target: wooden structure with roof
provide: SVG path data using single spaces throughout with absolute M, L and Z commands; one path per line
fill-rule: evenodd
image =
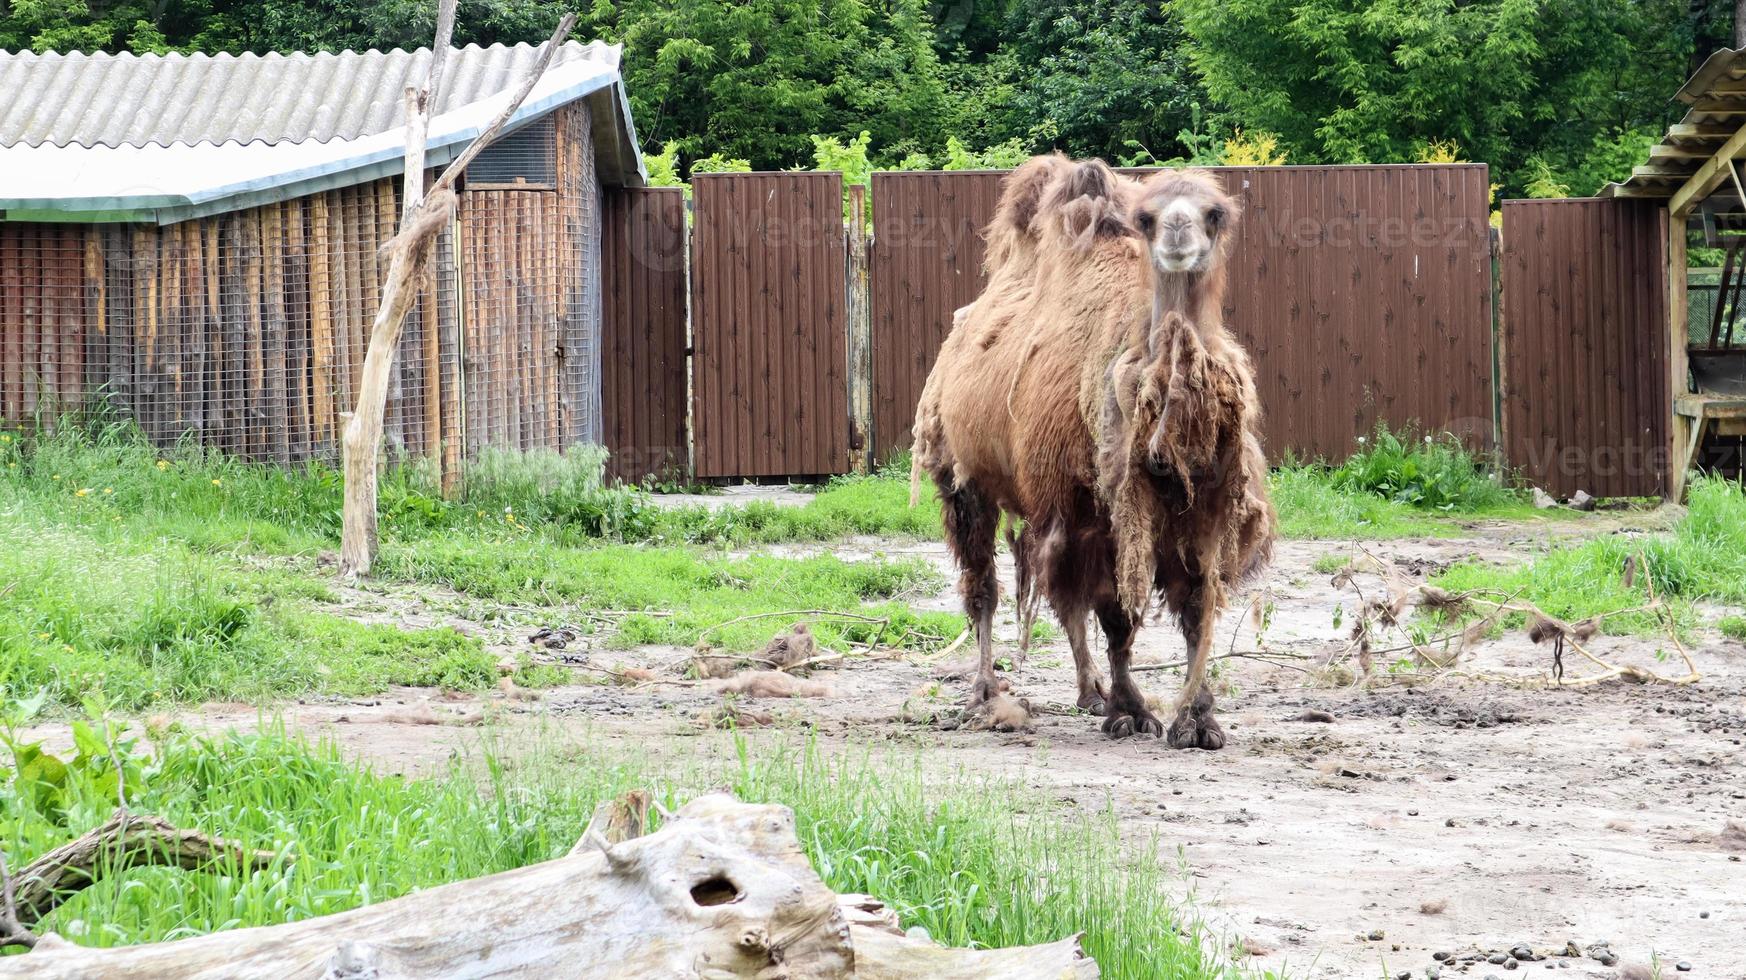
M 1661 203 L 1667 215 L 1666 278 L 1669 371 L 1672 395 L 1670 427 L 1670 496 L 1681 496 L 1686 475 L 1701 459 L 1707 435 L 1746 437 L 1746 324 L 1735 325 L 1746 281 L 1746 178 L 1741 161 L 1746 155 L 1746 49 L 1722 49 L 1709 57 L 1674 96 L 1687 110 L 1624 181 L 1606 184 L 1595 196 L 1605 199 L 1640 199 Z M 1702 231 L 1706 245 L 1724 248 L 1726 257 L 1707 331 L 1692 324 L 1688 307 L 1688 241 L 1694 229 Z

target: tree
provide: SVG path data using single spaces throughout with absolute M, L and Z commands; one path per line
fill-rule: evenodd
M 1178 0 L 1193 63 L 1213 96 L 1244 126 L 1279 134 L 1292 159 L 1304 162 L 1379 162 L 1411 159 L 1416 146 L 1452 139 L 1471 159 L 1489 162 L 1508 186 L 1520 190 L 1532 158 L 1574 170 L 1605 132 L 1656 128 L 1671 120 L 1665 100 L 1683 79 L 1693 36 L 1687 0 L 1594 3 L 1580 0 Z
M 1030 133 L 995 134 L 1000 136 L 1033 135 L 1072 154 L 1115 160 L 1132 154 L 1135 143 L 1161 158 L 1179 149 L 1177 134 L 1191 125 L 1194 107 L 1206 98 L 1185 54 L 1183 29 L 1172 9 L 1155 0 L 1019 0 L 1008 13 L 1014 66 L 1019 68 L 1012 105 Z
M 810 162 L 813 134 L 853 135 L 868 130 L 872 145 L 894 156 L 940 145 L 944 95 L 929 20 L 920 0 L 624 0 L 596 6 L 591 25 L 596 35 L 624 43 L 626 84 L 640 136 L 654 146 L 674 140 L 687 158 L 714 152 L 728 158 L 744 158 L 760 169 L 776 169 Z

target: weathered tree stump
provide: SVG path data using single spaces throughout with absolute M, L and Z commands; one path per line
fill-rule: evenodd
M 817 877 L 800 846 L 791 810 L 781 806 L 744 804 L 724 794 L 701 797 L 676 812 L 657 832 L 610 843 L 608 838 L 636 832 L 641 819 L 591 825 L 582 846 L 563 858 L 316 919 L 127 948 L 85 949 L 46 935 L 31 954 L 0 959 L 0 978 L 211 978 L 277 980 L 284 978 L 542 977 L 859 978 L 878 980 L 949 980 L 997 976 L 1016 980 L 1096 977 L 1098 970 L 1072 937 L 1047 945 L 999 950 L 952 949 L 904 934 L 884 906 L 865 896 L 837 896 Z

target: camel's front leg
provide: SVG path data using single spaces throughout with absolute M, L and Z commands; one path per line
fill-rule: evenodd
M 1108 696 L 1107 686 L 1092 658 L 1087 639 L 1087 615 L 1083 609 L 1071 609 L 1070 612 L 1060 614 L 1059 619 L 1066 635 L 1074 658 L 1078 691 L 1077 706 L 1094 715 L 1105 715 Z
M 1217 603 L 1211 593 L 1213 585 L 1204 581 L 1193 589 L 1179 615 L 1188 652 L 1188 667 L 1183 687 L 1176 703 L 1175 717 L 1168 731 L 1168 743 L 1174 748 L 1221 749 L 1225 743 L 1225 735 L 1213 716 L 1214 697 L 1206 685 L 1206 671 L 1217 615 Z
M 1131 676 L 1130 667 L 1133 639 L 1141 618 L 1129 613 L 1119 601 L 1109 600 L 1098 604 L 1096 611 L 1109 643 L 1109 655 L 1111 679 L 1103 731 L 1113 737 L 1119 738 L 1134 734 L 1164 735 L 1164 727 L 1162 721 L 1147 710 L 1143 695 Z

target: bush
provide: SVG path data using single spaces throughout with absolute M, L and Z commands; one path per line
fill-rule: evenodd
M 1420 508 L 1442 510 L 1476 510 L 1508 503 L 1515 497 L 1453 434 L 1417 437 L 1411 428 L 1396 433 L 1380 422 L 1371 438 L 1361 437 L 1359 450 L 1332 473 L 1335 488 L 1365 492 Z

